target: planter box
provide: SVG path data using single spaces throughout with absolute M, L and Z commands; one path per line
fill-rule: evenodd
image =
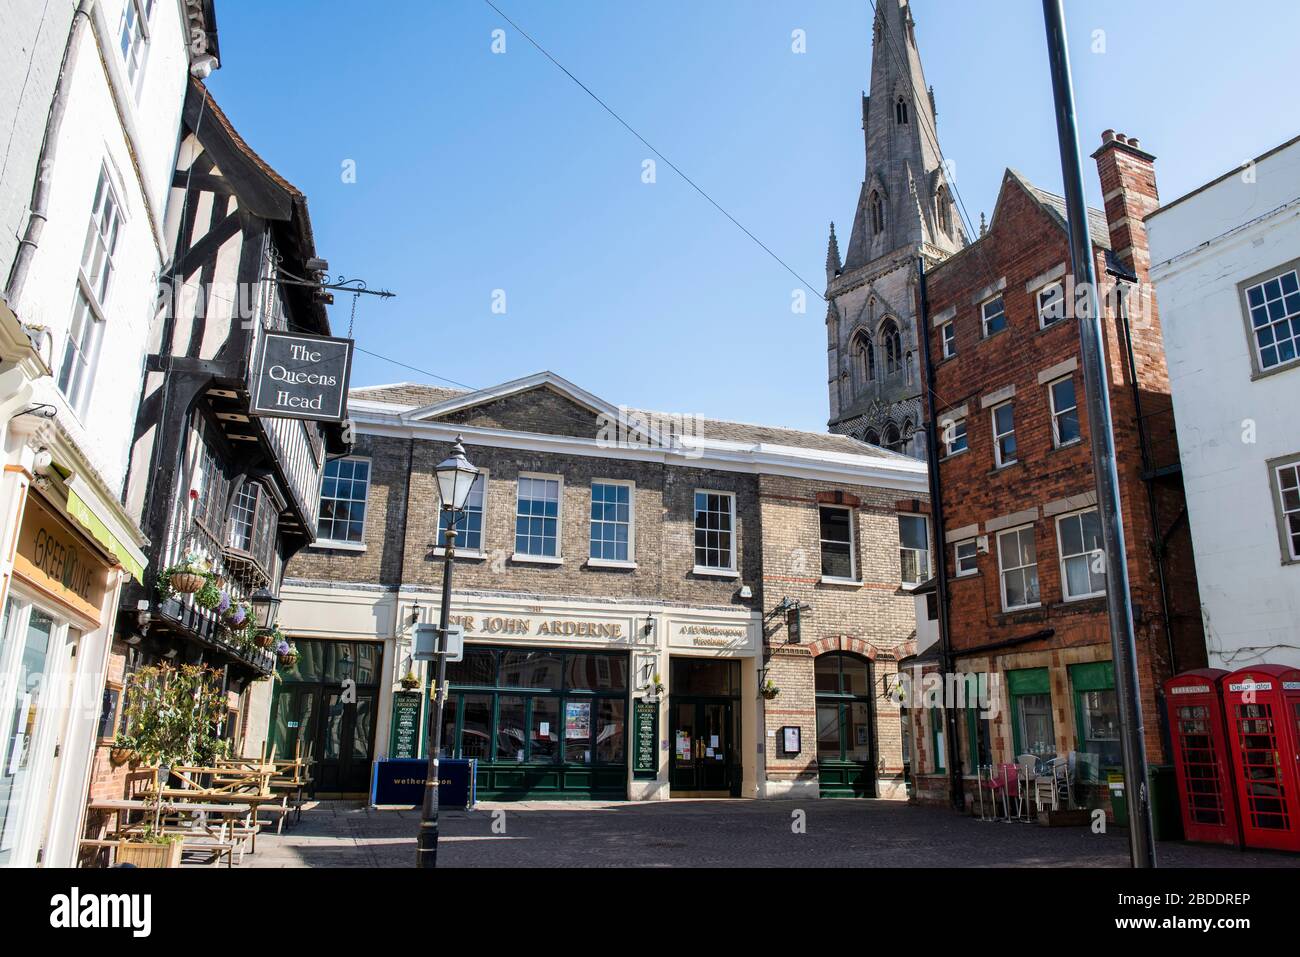
M 125 841 L 119 842 L 116 853 L 116 864 L 130 864 L 138 868 L 180 868 L 182 845 L 180 840 L 167 843 L 135 842 Z

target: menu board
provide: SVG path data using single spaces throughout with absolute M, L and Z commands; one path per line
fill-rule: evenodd
M 657 777 L 658 757 L 658 703 L 639 699 L 634 702 L 633 717 L 633 770 L 634 778 L 653 778 Z
M 417 692 L 396 692 L 393 697 L 393 713 L 392 732 L 390 738 L 390 757 L 394 759 L 413 759 L 419 757 L 418 749 L 420 733 L 421 694 Z

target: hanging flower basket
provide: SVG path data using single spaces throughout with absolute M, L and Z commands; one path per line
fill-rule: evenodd
M 299 657 L 299 653 L 296 647 L 284 640 L 280 640 L 276 647 L 277 660 L 281 667 L 290 668 L 296 663 Z
M 203 574 L 190 571 L 179 571 L 171 574 L 169 581 L 172 591 L 179 594 L 192 594 L 198 592 L 207 583 L 207 579 Z
M 255 644 L 260 648 L 266 649 L 272 647 L 274 640 L 274 636 L 269 632 L 259 632 L 254 639 Z
M 419 678 L 413 673 L 408 673 L 400 679 L 400 684 L 403 690 L 410 691 L 417 689 L 419 686 Z
M 769 679 L 761 688 L 760 692 L 765 700 L 773 700 L 779 695 L 780 689 L 776 686 L 774 682 Z

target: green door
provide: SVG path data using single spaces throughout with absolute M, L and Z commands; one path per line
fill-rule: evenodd
M 814 662 L 816 715 L 817 757 L 820 789 L 823 797 L 874 797 L 876 792 L 874 717 L 872 709 L 870 664 L 865 660 L 849 654 L 833 653 L 817 657 Z

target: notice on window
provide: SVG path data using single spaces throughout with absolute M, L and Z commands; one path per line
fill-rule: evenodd
M 539 725 L 539 731 L 538 733 L 540 738 L 550 738 L 551 736 L 549 721 L 542 721 Z
M 681 731 L 676 732 L 676 752 L 679 758 L 683 760 L 689 760 L 691 753 L 691 740 L 689 734 Z
M 591 726 L 591 701 L 570 701 L 565 703 L 565 738 L 571 740 L 581 740 L 590 738 Z

